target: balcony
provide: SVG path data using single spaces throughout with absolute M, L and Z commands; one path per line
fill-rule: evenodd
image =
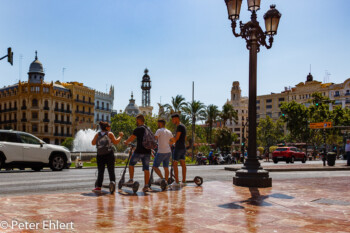
M 340 94 L 335 94 L 334 97 L 340 97 Z
M 26 118 L 22 118 L 21 121 L 22 122 L 27 122 L 27 119 Z
M 73 100 L 80 103 L 88 104 L 93 106 L 96 105 L 92 102 L 81 100 L 77 99 Z
M 50 120 L 48 119 L 44 119 L 43 122 L 50 122 Z
M 47 106 L 46 105 L 43 109 L 47 111 L 51 109 Z
M 26 110 L 27 108 L 27 106 L 23 106 L 22 105 L 21 110 Z
M 75 113 L 80 114 L 89 115 L 94 116 L 94 113 L 89 112 L 79 111 L 76 110 Z

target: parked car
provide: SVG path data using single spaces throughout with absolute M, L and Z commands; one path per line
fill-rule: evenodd
M 278 147 L 272 154 L 273 162 L 276 163 L 278 163 L 278 161 L 286 161 L 286 163 L 294 163 L 294 161 L 300 161 L 303 163 L 305 163 L 307 159 L 306 156 L 306 154 L 295 147 Z
M 65 168 L 69 168 L 71 164 L 71 155 L 69 150 L 62 146 L 48 144 L 31 134 L 24 132 L 9 130 L 0 130 L 0 169 L 3 168 L 9 169 L 14 168 L 18 168 L 22 170 L 26 168 L 30 168 L 36 171 L 40 171 L 43 167 L 50 167 L 54 171 L 60 171 Z

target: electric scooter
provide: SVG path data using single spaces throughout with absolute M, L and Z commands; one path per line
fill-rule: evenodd
M 134 194 L 136 194 L 138 190 L 140 185 L 139 182 L 135 181 L 131 184 L 126 184 L 125 182 L 125 178 L 126 170 L 128 166 L 129 162 L 130 161 L 133 150 L 135 147 L 135 145 L 133 144 L 129 144 L 131 148 L 130 149 L 130 150 L 127 162 L 124 169 L 123 173 L 120 180 L 118 184 L 118 189 L 122 189 L 122 187 L 125 187 L 132 188 Z
M 197 176 L 192 180 L 186 180 L 186 183 L 194 183 L 198 186 L 201 186 L 203 183 L 203 178 L 199 176 Z M 174 182 L 175 180 L 175 176 L 173 170 L 173 160 L 172 162 L 170 176 L 168 180 L 168 184 L 170 184 Z
M 154 171 L 153 166 L 152 168 L 149 181 L 149 186 L 151 189 L 151 185 L 155 185 L 160 186 L 161 190 L 164 191 L 165 191 L 167 187 L 167 183 L 166 183 L 165 179 L 161 179 L 160 181 L 154 181 L 153 176 L 153 169 Z

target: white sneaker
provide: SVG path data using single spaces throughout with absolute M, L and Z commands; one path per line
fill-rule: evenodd
M 181 182 L 181 186 L 186 186 L 188 184 L 185 182 Z
M 180 183 L 177 183 L 175 180 L 173 183 L 169 185 L 170 190 L 171 189 L 175 188 L 179 188 L 180 187 Z

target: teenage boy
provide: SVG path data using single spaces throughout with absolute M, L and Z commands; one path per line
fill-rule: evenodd
M 159 168 L 160 164 L 163 163 L 163 165 L 165 176 L 165 180 L 167 181 L 169 177 L 169 163 L 171 154 L 170 141 L 173 137 L 172 132 L 165 128 L 166 121 L 162 119 L 158 119 L 158 129 L 155 134 L 156 141 L 157 139 L 158 141 L 158 151 L 155 157 L 153 165 L 153 168 L 155 172 L 160 178 L 160 179 L 164 179 L 162 173 Z
M 177 126 L 176 130 L 176 134 L 174 138 L 172 138 L 172 143 L 175 143 L 175 146 L 173 154 L 173 160 L 172 165 L 174 170 L 175 180 L 170 186 L 171 187 L 177 187 L 180 185 L 178 175 L 178 163 L 179 161 L 182 168 L 182 184 L 185 185 L 186 183 L 186 166 L 185 161 L 186 149 L 185 145 L 186 137 L 186 127 L 180 121 L 180 116 L 178 113 L 174 113 L 171 117 L 172 119 L 172 123 L 176 125 Z
M 133 132 L 133 134 L 123 143 L 127 145 L 137 139 L 137 144 L 136 149 L 132 155 L 130 161 L 129 168 L 130 180 L 125 184 L 133 184 L 134 172 L 134 167 L 137 163 L 137 162 L 141 160 L 142 162 L 143 169 L 144 173 L 144 179 L 145 185 L 142 192 L 146 192 L 150 191 L 149 185 L 148 185 L 150 173 L 149 175 L 149 165 L 151 153 L 151 149 L 146 149 L 143 145 L 143 139 L 145 132 L 145 128 L 146 126 L 144 124 L 145 120 L 143 115 L 139 114 L 136 118 L 136 121 L 137 127 Z

